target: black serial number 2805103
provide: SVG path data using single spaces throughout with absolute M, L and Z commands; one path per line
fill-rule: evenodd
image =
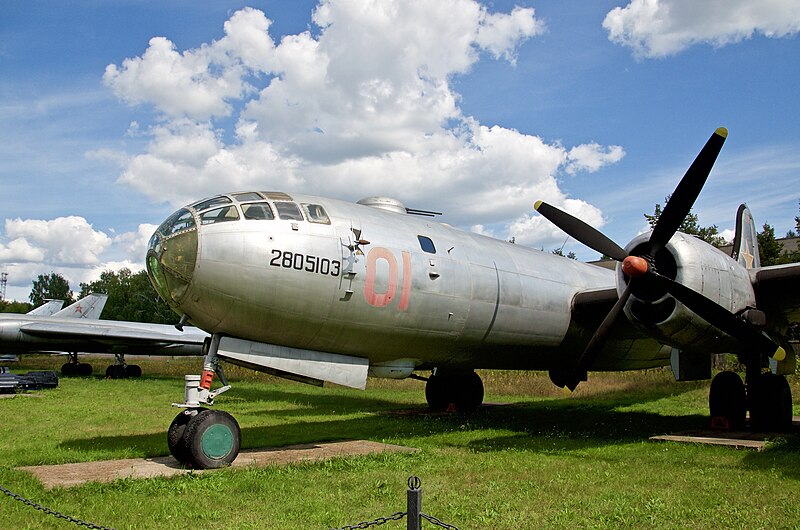
M 341 269 L 341 261 L 298 253 L 273 249 L 271 252 L 273 256 L 269 263 L 271 266 L 294 269 L 299 271 L 303 270 L 307 272 L 317 273 L 325 275 L 338 276 Z

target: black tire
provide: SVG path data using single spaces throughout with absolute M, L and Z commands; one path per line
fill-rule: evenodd
M 449 397 L 449 389 L 452 385 L 447 377 L 440 373 L 435 375 L 432 374 L 428 379 L 425 389 L 426 400 L 431 411 L 444 411 L 448 406 L 450 402 Z
M 116 365 L 111 365 L 107 368 L 106 372 L 106 376 L 112 379 L 121 379 L 126 377 L 125 368 L 124 366 L 115 364 Z
M 750 402 L 751 424 L 754 430 L 762 432 L 790 432 L 792 428 L 792 403 L 791 390 L 785 377 L 774 374 L 769 371 L 760 375 L 754 386 Z
M 712 427 L 726 427 L 731 430 L 741 430 L 745 428 L 746 421 L 747 398 L 744 384 L 741 378 L 737 373 L 730 371 L 724 371 L 717 374 L 712 380 L 709 392 L 709 405 Z
M 468 372 L 453 374 L 440 373 L 430 376 L 426 385 L 426 399 L 431 410 L 438 411 L 448 410 L 452 404 L 458 412 L 468 412 L 476 410 L 482 403 L 484 395 L 483 383 L 476 372 Z
M 168 447 L 173 457 L 180 463 L 186 465 L 190 465 L 190 460 L 188 450 L 184 442 L 184 435 L 186 426 L 189 422 L 194 417 L 189 410 L 183 410 L 173 420 L 168 430 L 167 437 Z M 208 409 L 199 409 L 201 411 Z
M 77 374 L 77 365 L 69 362 L 62 365 L 61 370 L 61 374 L 64 376 L 73 376 Z
M 480 376 L 475 372 L 470 372 L 457 386 L 457 391 L 456 404 L 459 411 L 469 412 L 477 410 L 482 405 L 484 394 L 484 388 Z
M 92 375 L 93 369 L 92 365 L 87 363 L 77 363 L 77 374 L 84 377 Z
M 188 456 L 189 462 L 195 469 L 214 469 L 230 465 L 235 459 L 239 452 L 241 445 L 241 430 L 235 419 L 229 414 L 223 411 L 215 410 L 204 410 L 193 417 L 186 425 L 183 440 Z
M 142 375 L 142 371 L 140 365 L 127 365 L 125 368 L 125 373 L 126 377 L 133 378 L 137 378 Z

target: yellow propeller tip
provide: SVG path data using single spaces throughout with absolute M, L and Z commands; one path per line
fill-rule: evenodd
M 537 201 L 536 201 L 534 205 L 534 209 L 538 211 L 538 210 L 541 205 L 543 201 L 539 200 Z
M 724 127 L 720 127 L 716 129 L 715 134 L 716 134 L 724 138 L 727 138 L 728 134 L 728 130 Z
M 778 348 L 772 356 L 773 359 L 777 361 L 783 361 L 786 357 L 786 352 L 782 347 L 778 347 Z

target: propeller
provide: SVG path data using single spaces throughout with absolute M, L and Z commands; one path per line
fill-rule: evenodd
M 609 238 L 594 228 L 571 215 L 539 200 L 533 208 L 573 238 L 587 246 L 622 263 L 622 271 L 630 279 L 620 297 L 598 328 L 575 364 L 574 375 L 566 385 L 573 391 L 581 374 L 589 368 L 604 344 L 613 325 L 630 297 L 632 289 L 642 285 L 656 286 L 666 291 L 698 315 L 722 331 L 760 352 L 765 352 L 778 361 L 785 359 L 786 352 L 767 336 L 749 325 L 730 311 L 699 293 L 658 272 L 655 257 L 667 244 L 689 213 L 709 175 L 728 133 L 722 126 L 713 133 L 688 169 L 665 206 L 646 244 L 636 248 L 636 254 L 629 254 Z

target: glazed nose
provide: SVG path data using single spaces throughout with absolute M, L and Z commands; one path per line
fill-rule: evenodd
M 171 216 L 158 228 L 151 238 L 147 253 L 146 266 L 151 282 L 158 293 L 168 304 L 174 308 L 180 305 L 187 293 L 196 265 L 198 244 L 197 229 L 193 216 L 188 210 L 182 209 Z

